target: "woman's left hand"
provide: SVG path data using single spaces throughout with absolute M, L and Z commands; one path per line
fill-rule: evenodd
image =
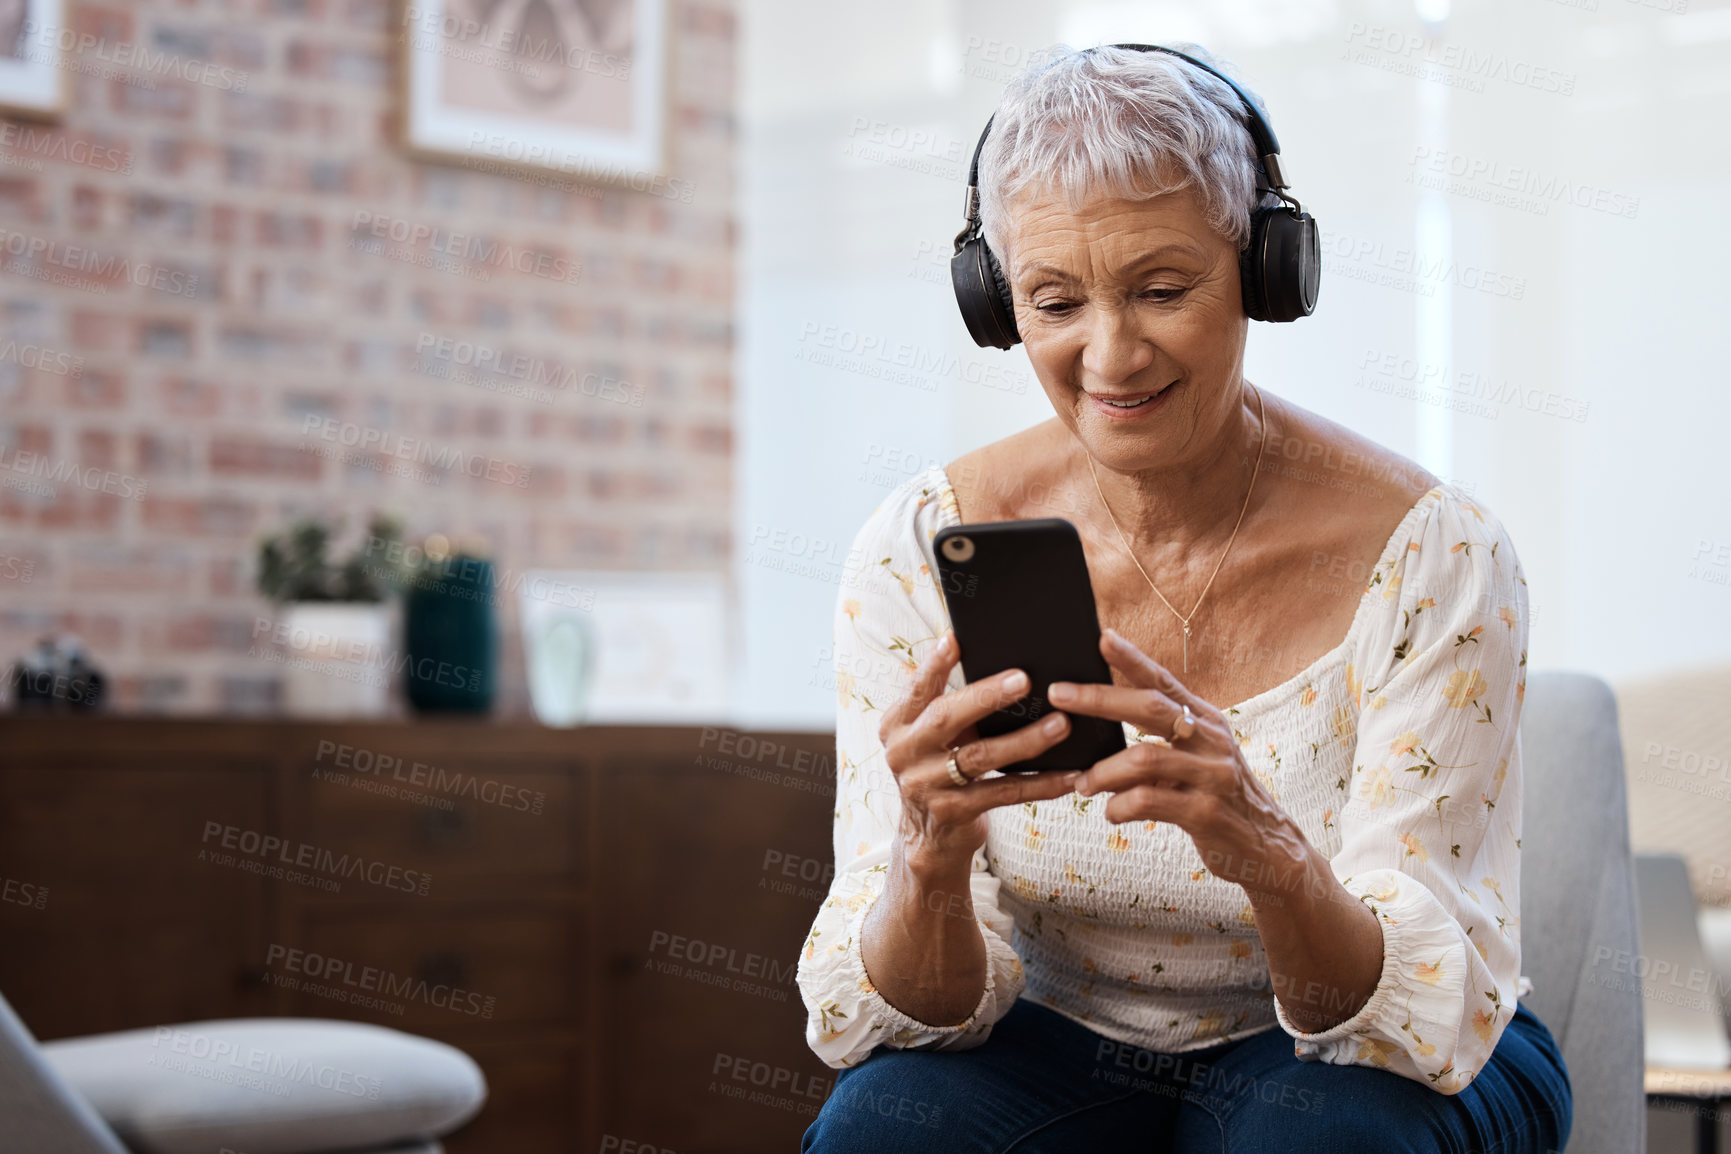
M 1144 733 L 1163 737 L 1172 743 L 1139 742 L 1093 765 L 1075 784 L 1077 794 L 1112 793 L 1104 814 L 1113 823 L 1143 820 L 1172 822 L 1190 835 L 1206 867 L 1216 876 L 1243 886 L 1250 895 L 1288 896 L 1304 888 L 1317 861 L 1316 852 L 1291 818 L 1250 770 L 1228 721 L 1218 708 L 1191 692 L 1172 673 L 1110 629 L 1101 638 L 1102 654 L 1129 686 L 1057 682 L 1047 690 L 1051 704 L 1066 711 L 1130 723 Z M 1172 738 L 1186 704 L 1195 720 L 1189 737 Z

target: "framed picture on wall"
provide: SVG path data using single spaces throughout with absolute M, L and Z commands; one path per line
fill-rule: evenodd
M 474 168 L 552 170 L 572 177 L 644 188 L 659 181 L 664 162 L 665 76 L 665 0 L 417 0 L 398 4 L 398 47 L 404 86 L 403 132 L 407 148 L 423 155 L 457 159 Z
M 64 73 L 60 57 L 60 43 L 64 28 L 62 0 L 0 0 L 0 115 L 45 119 L 59 116 L 64 106 Z

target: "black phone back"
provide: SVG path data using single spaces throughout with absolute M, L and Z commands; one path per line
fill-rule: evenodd
M 976 727 L 983 738 L 1008 733 L 1040 719 L 1052 708 L 1043 695 L 1053 681 L 1111 683 L 1110 669 L 1099 651 L 1100 629 L 1084 553 L 1075 526 L 1060 517 L 946 527 L 933 541 L 946 605 L 960 645 L 964 675 L 970 684 L 1009 668 L 1020 668 L 1030 676 L 1030 695 L 982 719 Z M 1127 745 L 1120 722 L 1071 714 L 1072 729 L 1064 741 L 1036 757 L 1004 768 L 1006 772 L 1084 769 Z

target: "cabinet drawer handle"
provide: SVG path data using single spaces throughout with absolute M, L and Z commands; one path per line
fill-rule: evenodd
M 464 954 L 448 951 L 422 955 L 418 960 L 416 969 L 417 977 L 432 985 L 445 985 L 453 987 L 468 987 L 469 962 Z
M 467 828 L 466 818 L 460 810 L 429 810 L 424 814 L 422 824 L 423 836 L 428 843 L 435 844 L 448 843 L 458 841 Z

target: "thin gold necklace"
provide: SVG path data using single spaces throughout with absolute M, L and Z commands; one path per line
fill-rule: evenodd
M 1183 671 L 1188 674 L 1188 643 L 1191 633 L 1190 621 L 1198 611 L 1233 544 L 1250 502 L 1266 443 L 1266 427 L 1264 403 L 1259 390 L 1247 380 L 1246 384 L 1255 391 L 1258 402 L 1259 422 L 1262 426 L 1258 453 L 1249 487 L 1231 536 L 1202 592 L 1188 615 L 1181 614 L 1160 592 L 1139 561 L 1111 511 L 1101 488 L 1092 455 L 1088 454 L 1089 467 L 1100 500 L 1116 532 L 1123 548 L 1156 595 L 1181 622 L 1183 631 Z

